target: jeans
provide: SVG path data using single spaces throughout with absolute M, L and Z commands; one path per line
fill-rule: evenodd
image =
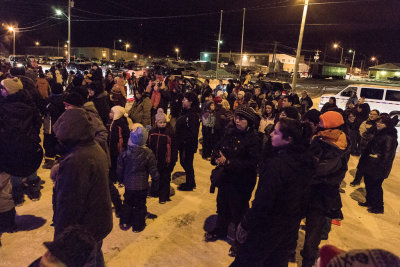
M 367 203 L 369 207 L 376 208 L 383 208 L 384 204 L 383 199 L 383 193 L 382 184 L 384 180 L 383 178 L 372 177 L 367 174 L 365 174 L 364 179 L 366 191 L 366 203 Z

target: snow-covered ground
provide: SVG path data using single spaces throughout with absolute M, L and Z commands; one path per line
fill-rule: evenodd
M 224 241 L 209 243 L 204 242 L 204 228 L 208 229 L 214 220 L 216 212 L 216 194 L 209 194 L 209 178 L 212 168 L 209 162 L 202 159 L 198 152 L 195 156 L 194 164 L 197 183 L 197 189 L 193 192 L 183 192 L 177 191 L 171 202 L 160 205 L 157 199 L 149 198 L 147 203 L 148 211 L 158 216 L 154 219 L 146 219 L 147 227 L 142 233 L 125 232 L 119 229 L 118 225 L 119 221 L 114 215 L 114 229 L 104 241 L 103 250 L 107 266 L 227 266 L 234 260 L 228 256 L 229 245 Z M 358 157 L 351 157 L 349 164 L 349 170 L 345 178 L 346 185 L 345 192 L 342 196 L 344 219 L 341 226 L 333 225 L 328 241 L 323 241 L 322 244 L 332 244 L 346 250 L 360 248 L 382 248 L 400 255 L 400 201 L 399 197 L 400 179 L 400 173 L 399 156 L 397 156 L 390 177 L 383 183 L 385 207 L 385 214 L 379 215 L 368 213 L 365 208 L 358 206 L 356 200 L 363 199 L 364 190 L 362 186 L 354 188 L 347 185 L 353 180 Z M 2 245 L 0 249 L 0 266 L 27 266 L 46 251 L 42 242 L 52 240 L 53 234 L 53 229 L 50 225 L 52 220 L 52 207 L 51 203 L 52 189 L 52 183 L 49 177 L 49 170 L 39 169 L 38 175 L 46 181 L 40 201 L 34 202 L 27 199 L 23 206 L 17 208 L 18 217 L 17 221 L 20 231 L 10 234 L 6 233 L 1 237 Z M 299 251 L 304 239 L 304 231 L 299 231 L 298 261 L 301 261 Z M 178 175 L 171 184 L 176 190 L 176 185 L 182 182 L 184 178 Z M 181 172 L 183 168 L 178 164 L 173 172 Z M 119 191 L 123 193 L 123 188 Z

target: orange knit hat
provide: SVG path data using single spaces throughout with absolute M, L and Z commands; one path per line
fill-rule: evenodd
M 338 127 L 344 124 L 343 116 L 339 113 L 334 111 L 328 111 L 320 116 L 320 120 L 322 121 L 324 130 L 325 129 L 329 129 Z

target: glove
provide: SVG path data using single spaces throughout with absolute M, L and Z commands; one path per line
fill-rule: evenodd
M 242 244 L 246 241 L 248 234 L 248 232 L 240 225 L 242 224 L 239 224 L 236 231 L 236 240 L 241 244 Z

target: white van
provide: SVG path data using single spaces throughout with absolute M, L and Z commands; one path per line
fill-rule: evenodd
M 325 94 L 321 96 L 319 107 L 321 109 L 326 102 L 329 102 L 329 97 L 335 97 L 337 106 L 345 111 L 346 104 L 353 91 L 357 93 L 357 98 L 365 97 L 365 103 L 368 103 L 371 109 L 376 109 L 383 113 L 388 113 L 392 116 L 396 114 L 400 114 L 400 87 L 366 84 L 354 84 L 350 85 L 335 95 L 329 95 Z

